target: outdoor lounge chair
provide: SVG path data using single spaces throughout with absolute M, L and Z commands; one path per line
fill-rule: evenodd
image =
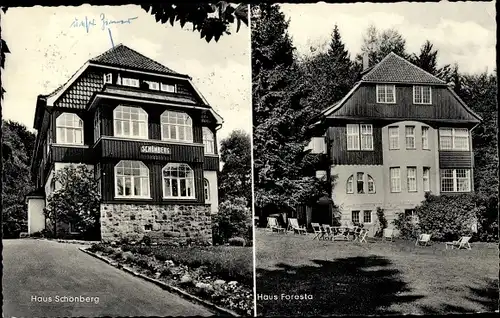
M 451 249 L 457 248 L 460 249 L 471 249 L 471 245 L 469 243 L 470 237 L 462 236 L 459 240 L 450 242 L 445 242 L 445 246 L 447 250 L 450 245 Z
M 268 228 L 270 228 L 272 232 L 285 233 L 285 231 L 286 229 L 279 226 L 279 225 L 276 218 L 272 217 L 269 217 L 267 218 L 268 222 Z
M 319 240 L 323 238 L 324 234 L 322 228 L 319 223 L 311 223 L 311 226 L 313 230 L 315 237 L 314 235 L 313 240 L 317 238 Z
M 394 230 L 392 229 L 383 229 L 383 239 L 384 241 L 389 240 L 392 242 L 394 237 Z
M 307 229 L 304 227 L 299 226 L 298 221 L 296 218 L 289 218 L 288 221 L 288 226 L 287 230 L 293 230 L 294 233 L 300 234 L 304 234 L 304 236 L 307 232 Z
M 430 246 L 430 242 L 431 234 L 420 234 L 417 239 L 415 245 L 418 246 Z

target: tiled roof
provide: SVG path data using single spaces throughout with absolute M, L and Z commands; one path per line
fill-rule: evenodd
M 382 83 L 386 82 L 393 83 L 429 84 L 445 85 L 446 83 L 442 80 L 434 76 L 401 57 L 392 52 L 365 74 L 362 77 L 362 81 Z
M 157 72 L 165 74 L 178 75 L 182 75 L 153 60 L 122 44 L 118 44 L 118 45 L 98 56 L 90 60 L 91 63 L 101 64 L 141 70 Z

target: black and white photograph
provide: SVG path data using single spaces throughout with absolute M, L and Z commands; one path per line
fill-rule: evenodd
M 462 2 L 403 3 L 310 4 L 263 4 L 251 6 L 254 194 L 255 220 L 256 311 L 258 316 L 421 315 L 491 312 L 498 311 L 498 193 L 496 29 L 494 2 Z
M 221 2 L 207 3 L 98 6 L 91 5 L 67 6 L 1 7 L 2 62 L 2 144 L 3 316 L 10 317 L 226 316 L 254 316 L 253 226 L 251 176 L 251 78 L 249 5 Z

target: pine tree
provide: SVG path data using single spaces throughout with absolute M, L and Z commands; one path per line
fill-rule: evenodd
M 438 51 L 433 49 L 433 45 L 427 40 L 422 46 L 419 55 L 413 54 L 411 60 L 415 65 L 430 73 L 434 75 L 437 74 L 437 55 Z

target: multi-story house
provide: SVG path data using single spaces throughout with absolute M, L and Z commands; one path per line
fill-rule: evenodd
M 317 176 L 326 176 L 335 182 L 332 191 L 332 199 L 339 208 L 341 223 L 363 224 L 367 227 L 376 228 L 377 220 L 376 211 L 378 207 L 383 208 L 390 227 L 399 213 L 413 215 L 415 206 L 419 205 L 427 191 L 437 195 L 462 193 L 473 191 L 473 156 L 471 140 L 471 132 L 481 120 L 454 92 L 446 83 L 395 54 L 391 53 L 380 62 L 371 68 L 366 67 L 356 85 L 341 100 L 322 112 L 315 123 L 316 127 L 323 135 L 312 140 L 310 148 L 317 153 L 325 153 L 329 161 L 328 169 L 317 171 Z
M 32 176 L 39 190 L 37 196 L 28 197 L 29 216 L 39 220 L 48 197 L 59 186 L 53 182 L 53 175 L 64 166 L 79 163 L 86 164 L 93 168 L 101 193 L 100 215 L 101 235 L 104 241 L 116 240 L 125 237 L 141 239 L 145 234 L 155 240 L 177 240 L 196 239 L 211 240 L 211 214 L 217 213 L 218 199 L 217 177 L 219 166 L 216 132 L 221 126 L 223 120 L 212 108 L 193 84 L 189 76 L 177 73 L 129 48 L 120 44 L 87 62 L 63 85 L 50 94 L 38 96 L 33 127 L 38 131 L 32 162 Z M 55 224 L 57 236 L 64 236 L 73 233 L 72 224 Z

